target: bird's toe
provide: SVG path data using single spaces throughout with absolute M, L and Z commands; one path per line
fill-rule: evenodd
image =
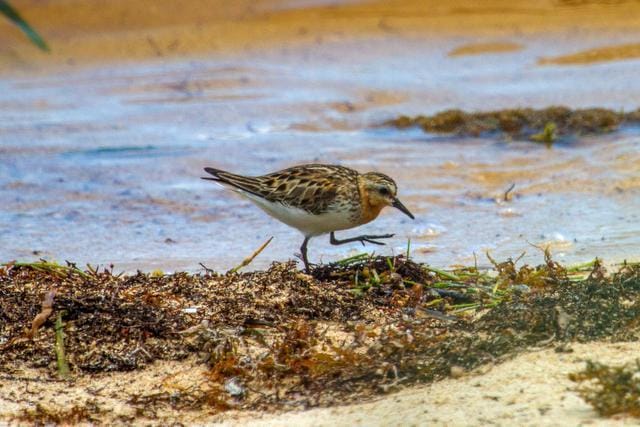
M 385 245 L 385 243 L 370 239 L 366 238 L 368 239 L 364 239 L 364 241 L 365 241 L 372 244 L 379 245 Z

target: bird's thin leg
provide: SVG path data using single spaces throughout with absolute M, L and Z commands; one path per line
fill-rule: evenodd
M 307 256 L 307 245 L 310 239 L 310 237 L 305 237 L 305 238 L 300 249 L 301 251 L 301 256 L 305 267 L 305 271 L 308 275 L 310 272 L 309 264 Z
M 339 245 L 354 242 L 361 242 L 364 247 L 365 242 L 366 242 L 378 245 L 384 245 L 386 244 L 372 239 L 381 239 L 392 238 L 395 234 L 375 235 L 363 235 L 345 239 L 339 240 L 335 238 L 334 232 L 330 232 L 330 243 L 333 245 Z

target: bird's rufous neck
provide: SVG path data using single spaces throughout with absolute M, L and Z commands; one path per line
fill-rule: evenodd
M 367 223 L 375 219 L 379 215 L 381 211 L 387 204 L 381 203 L 376 203 L 376 201 L 372 199 L 370 192 L 367 189 L 364 180 L 362 176 L 358 176 L 358 189 L 360 197 L 361 207 L 361 224 Z

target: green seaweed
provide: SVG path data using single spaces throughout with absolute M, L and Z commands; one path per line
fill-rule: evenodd
M 557 126 L 552 122 L 548 122 L 545 126 L 542 132 L 531 135 L 530 139 L 535 142 L 539 142 L 544 143 L 549 145 L 553 143 L 557 138 L 556 129 L 557 131 Z

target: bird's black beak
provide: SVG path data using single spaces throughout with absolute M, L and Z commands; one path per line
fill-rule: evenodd
M 401 203 L 399 199 L 395 198 L 394 199 L 394 203 L 393 201 L 392 206 L 398 209 L 412 219 L 415 219 L 414 215 Z

